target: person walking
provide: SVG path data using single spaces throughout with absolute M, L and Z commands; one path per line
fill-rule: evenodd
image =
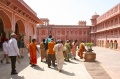
M 11 66 L 12 70 L 11 71 L 11 75 L 19 74 L 16 72 L 16 61 L 17 55 L 19 59 L 20 57 L 20 55 L 17 43 L 17 39 L 16 41 L 17 37 L 18 36 L 14 33 L 12 33 L 11 36 L 11 38 L 8 43 L 8 54 L 11 60 Z
M 63 53 L 64 49 L 63 45 L 60 40 L 58 40 L 56 45 L 54 46 L 53 50 L 54 50 L 57 62 L 58 71 L 61 72 L 62 70 L 63 65 L 64 61 L 64 57 Z
M 30 62 L 31 66 L 36 66 L 37 62 L 37 55 L 36 50 L 39 52 L 37 48 L 36 41 L 36 39 L 32 39 L 32 42 L 29 44 L 28 49 L 28 50 L 30 54 Z
M 64 50 L 66 55 L 65 56 L 65 61 L 69 61 L 67 62 L 71 61 L 69 60 L 71 57 L 71 48 L 70 41 L 68 39 L 64 45 L 65 50 Z
M 3 49 L 4 55 L 1 61 L 2 64 L 5 59 L 6 59 L 6 64 L 10 64 L 9 60 L 8 51 L 8 40 L 9 39 L 5 38 L 3 44 Z
M 47 54 L 45 48 L 45 40 L 44 38 L 40 44 L 40 49 L 41 57 L 41 61 L 42 63 L 43 59 L 46 59 L 47 62 Z
M 48 44 L 48 67 L 49 69 L 51 65 L 51 61 L 52 61 L 52 65 L 55 67 L 56 66 L 55 63 L 55 52 L 53 50 L 55 43 L 53 37 L 50 42 Z
M 76 60 L 76 50 L 77 44 L 77 40 L 75 40 L 72 44 L 72 55 L 75 60 Z

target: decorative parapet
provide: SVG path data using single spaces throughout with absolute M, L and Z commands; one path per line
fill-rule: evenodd
M 105 13 L 97 18 L 97 24 L 102 22 L 105 21 L 105 20 L 110 18 L 116 15 L 120 14 L 120 3 L 118 4 Z
M 78 22 L 79 26 L 86 26 L 86 21 L 80 21 Z

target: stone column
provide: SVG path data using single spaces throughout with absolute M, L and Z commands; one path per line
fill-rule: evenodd
M 10 39 L 9 38 L 9 32 L 7 30 L 6 34 L 6 38 Z

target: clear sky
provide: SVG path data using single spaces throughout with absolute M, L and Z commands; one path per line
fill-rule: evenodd
M 87 21 L 87 25 L 91 25 L 91 24 L 90 20 L 92 15 L 96 13 L 95 12 L 100 15 L 104 14 L 107 11 L 119 3 L 120 3 L 120 0 L 24 0 L 37 14 L 38 18 L 48 18 L 50 20 L 50 24 L 63 25 L 77 25 L 79 20 L 83 20 Z

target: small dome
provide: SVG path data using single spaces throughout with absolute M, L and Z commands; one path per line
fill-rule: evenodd
M 95 12 L 93 16 L 92 15 L 92 19 L 95 19 L 100 16 Z
M 95 11 L 94 15 L 98 15 Z

